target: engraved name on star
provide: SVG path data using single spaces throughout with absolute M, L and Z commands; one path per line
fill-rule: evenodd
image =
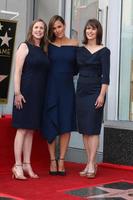
M 2 40 L 1 46 L 5 44 L 9 47 L 9 42 L 12 38 L 13 37 L 8 37 L 8 35 L 6 31 L 5 35 L 0 37 Z
M 2 30 L 3 26 L 0 22 L 0 32 Z

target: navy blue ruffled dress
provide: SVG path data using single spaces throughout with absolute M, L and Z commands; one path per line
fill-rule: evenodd
M 17 109 L 13 104 L 13 127 L 17 128 L 32 129 L 40 129 L 41 127 L 41 123 L 43 106 L 46 89 L 47 73 L 49 66 L 49 61 L 47 56 L 45 52 L 39 47 L 33 45 L 29 43 L 26 43 L 28 47 L 29 51 L 28 55 L 26 57 L 22 71 L 21 82 L 20 90 L 26 101 L 27 102 L 23 104 L 23 109 Z
M 76 129 L 76 123 L 75 94 L 75 90 L 73 80 L 73 76 L 76 70 L 76 64 L 75 66 L 76 58 L 76 53 L 77 47 L 73 46 L 63 46 L 59 47 L 55 45 L 51 44 L 49 44 L 48 49 L 48 54 L 50 62 L 50 68 L 48 78 L 47 87 L 47 91 L 46 100 L 44 108 L 44 114 L 43 118 L 42 129 L 43 137 L 47 139 L 48 143 L 51 143 L 56 137 L 58 135 L 68 132 L 75 131 Z
M 100 134 L 101 127 L 103 116 L 103 114 L 104 104 L 101 108 L 97 109 L 95 107 L 95 103 L 98 96 L 99 96 L 102 84 L 109 84 L 110 59 L 110 50 L 106 47 L 103 48 L 99 50 L 94 53 L 92 53 L 87 49 L 84 47 L 80 47 L 77 52 L 77 62 L 79 70 L 79 76 L 77 84 L 76 97 L 77 116 L 78 128 L 79 133 L 84 134 L 92 135 L 95 134 Z

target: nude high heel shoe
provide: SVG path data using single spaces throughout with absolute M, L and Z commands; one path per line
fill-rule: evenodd
M 23 163 L 23 169 L 24 173 L 30 177 L 30 178 L 34 178 L 35 179 L 39 178 L 39 176 L 33 172 L 31 165 L 31 163 Z
M 86 167 L 83 171 L 79 172 L 79 175 L 82 176 L 86 176 L 88 172 L 88 168 Z
M 90 179 L 91 178 L 95 178 L 97 173 L 97 164 L 95 164 L 94 169 L 94 171 L 89 171 L 89 169 L 86 175 L 86 177 Z
M 88 172 L 89 167 L 89 163 L 87 163 L 85 168 L 83 169 L 85 170 L 80 171 L 79 174 L 81 176 L 86 176 Z
M 22 165 L 14 165 L 12 169 L 12 177 L 13 179 L 22 180 L 27 180 L 27 176 L 26 178 L 23 173 Z

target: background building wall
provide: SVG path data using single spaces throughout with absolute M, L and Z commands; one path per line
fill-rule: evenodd
M 1 0 L 0 3 L 0 10 L 1 11 L 2 10 L 14 12 L 18 12 L 19 14 L 19 16 L 13 20 L 17 21 L 16 40 L 15 38 L 14 53 L 12 63 L 12 67 L 10 80 L 9 89 L 8 100 L 8 104 L 2 105 L 0 105 L 0 114 L 11 114 L 12 112 L 13 94 L 13 76 L 15 64 L 15 53 L 17 48 L 21 42 L 25 40 L 25 37 L 27 32 L 27 28 L 33 18 L 33 0 L 24 0 L 20 1 L 16 0 Z M 6 14 L 2 14 L 0 11 L 0 19 L 6 19 L 10 20 L 13 16 L 14 15 Z
M 13 90 L 13 75 L 15 63 L 15 53 L 18 46 L 21 42 L 25 40 L 25 37 L 27 32 L 27 28 L 31 22 L 33 18 L 37 18 L 38 17 L 44 19 L 47 24 L 52 15 L 58 14 L 61 15 L 65 18 L 66 22 L 66 32 L 68 37 L 70 35 L 71 17 L 71 6 L 72 0 L 38 0 L 24 0 L 20 1 L 16 0 L 1 0 L 0 6 L 0 10 L 8 10 L 10 11 L 19 12 L 19 16 L 15 19 L 18 23 L 17 27 L 15 47 L 14 51 L 14 55 L 12 65 L 12 71 L 11 75 L 9 93 L 8 104 L 3 106 L 0 105 L 0 113 L 7 114 L 12 114 Z M 120 36 L 121 12 L 121 0 L 99 0 L 99 7 L 102 11 L 100 16 L 100 20 L 102 20 L 104 26 L 108 25 L 107 26 L 107 35 L 103 37 L 106 38 L 106 45 L 110 48 L 111 52 L 111 71 L 110 69 L 111 77 L 110 75 L 111 81 L 109 89 L 106 106 L 106 120 L 113 120 L 117 119 L 118 99 L 119 70 L 119 58 Z M 75 131 L 72 135 L 69 147 L 68 155 L 67 159 L 74 161 L 74 158 L 78 160 L 80 155 L 81 161 L 85 160 L 83 147 L 82 136 Z M 99 154 L 101 155 L 103 151 L 103 125 L 100 138 L 101 142 L 99 149 Z M 2 16 L 0 13 L 0 18 L 3 17 L 9 19 L 10 16 Z M 108 11 L 107 9 L 108 6 Z
M 37 18 L 41 18 L 47 23 L 48 23 L 50 18 L 54 15 L 59 14 L 59 7 L 60 3 L 59 5 L 59 0 L 53 0 L 55 1 L 51 0 L 47 0 L 49 1 L 43 0 L 38 0 L 40 1 L 36 1 L 36 16 Z

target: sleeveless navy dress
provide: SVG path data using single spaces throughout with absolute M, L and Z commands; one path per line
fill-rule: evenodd
M 76 53 L 77 47 L 73 46 L 63 46 L 59 47 L 52 44 L 49 44 L 48 49 L 48 54 L 50 62 L 50 69 L 48 75 L 47 89 L 46 100 L 45 104 L 43 120 L 42 129 L 43 137 L 50 143 L 57 137 L 55 136 L 68 132 L 75 131 L 76 129 L 76 123 L 75 94 L 75 90 L 73 80 L 73 75 L 75 74 L 76 70 L 76 64 L 75 66 L 76 58 Z
M 26 57 L 22 71 L 21 82 L 20 90 L 26 101 L 27 102 L 23 104 L 23 108 L 19 110 L 13 105 L 13 127 L 17 128 L 32 129 L 40 129 L 41 125 L 42 113 L 43 106 L 46 89 L 45 90 L 46 85 L 47 73 L 49 65 L 49 61 L 47 56 L 43 50 L 39 47 L 33 45 L 29 43 L 26 43 L 28 47 L 29 51 L 28 55 Z
M 100 108 L 96 109 L 95 107 L 95 103 L 98 96 L 99 96 L 102 84 L 109 84 L 110 59 L 110 51 L 108 48 L 104 47 L 94 53 L 92 53 L 87 49 L 84 47 L 80 47 L 77 52 L 77 62 L 79 70 L 79 77 L 77 83 L 76 98 L 77 114 L 78 130 L 80 134 L 96 135 L 100 134 L 101 126 L 103 117 L 103 113 L 104 105 Z

